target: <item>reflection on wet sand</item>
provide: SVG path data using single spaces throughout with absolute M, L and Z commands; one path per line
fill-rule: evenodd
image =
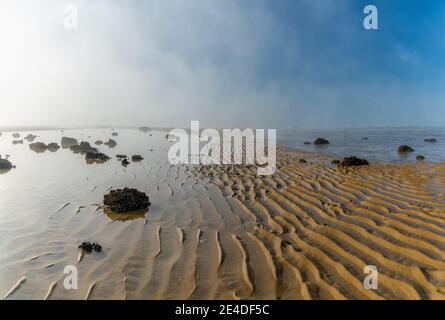
M 149 209 L 135 211 L 131 212 L 121 213 L 117 213 L 108 208 L 104 208 L 104 212 L 108 217 L 110 220 L 123 222 L 132 221 L 138 219 L 143 219 L 147 221 L 145 214 L 148 213 Z

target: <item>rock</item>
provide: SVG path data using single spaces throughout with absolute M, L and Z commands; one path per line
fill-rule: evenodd
M 139 130 L 145 133 L 149 132 L 152 130 L 148 127 L 144 126 L 145 127 L 140 127 Z
M 147 209 L 150 204 L 149 198 L 146 194 L 135 189 L 125 188 L 123 189 L 111 190 L 109 194 L 104 195 L 104 204 L 109 207 L 113 211 L 119 213 Z
M 23 138 L 25 139 L 29 142 L 33 142 L 36 138 L 38 136 L 31 134 L 29 134 L 25 137 Z
M 97 243 L 93 242 L 94 243 L 86 242 L 82 242 L 82 244 L 77 247 L 88 253 L 90 253 L 94 250 L 96 252 L 101 252 L 102 250 L 102 246 Z
M 103 143 L 104 142 L 100 140 L 96 140 L 98 141 L 95 141 L 95 145 L 102 145 Z
M 118 133 L 117 132 L 113 132 L 112 135 L 114 137 L 118 136 Z
M 106 155 L 100 152 L 87 152 L 85 156 L 87 163 L 103 163 L 109 160 L 110 158 Z
M 368 137 L 363 137 L 362 140 L 368 140 Z
M 43 153 L 48 150 L 48 146 L 44 143 L 40 142 L 36 142 L 29 145 L 30 149 L 35 152 L 38 153 Z
M 422 155 L 417 155 L 416 158 L 416 160 L 421 161 L 425 159 L 426 158 Z
M 110 148 L 114 148 L 117 144 L 115 140 L 111 139 L 108 140 L 108 141 L 104 143 L 106 145 Z
M 305 141 L 304 144 L 307 145 L 311 145 L 312 143 L 308 141 Z
M 339 160 L 335 159 L 331 161 L 331 164 L 339 164 L 342 162 Z
M 0 154 L 0 170 L 4 171 L 8 171 L 14 168 L 14 167 L 10 161 L 6 159 L 2 159 Z
M 16 145 L 17 144 L 23 144 L 23 140 L 14 140 L 13 139 L 12 144 Z
M 315 145 L 325 145 L 330 143 L 329 141 L 323 138 L 317 138 L 314 142 Z
M 126 155 L 118 154 L 117 153 L 116 158 L 121 160 L 122 159 L 123 159 L 128 157 Z
M 14 133 L 12 134 L 13 138 L 19 138 L 20 136 L 20 134 L 18 133 Z
M 354 156 L 350 156 L 352 157 L 345 157 L 343 161 L 338 165 L 343 166 L 356 166 L 369 165 L 369 162 L 365 159 L 361 159 Z
M 415 151 L 414 149 L 409 146 L 405 145 L 401 145 L 398 149 L 398 152 L 401 153 L 407 153 Z
M 125 167 L 131 163 L 126 159 L 128 158 L 124 158 L 121 162 L 121 164 Z
M 139 162 L 143 160 L 144 158 L 142 156 L 138 155 L 133 155 L 132 157 L 132 161 L 135 162 Z
M 73 146 L 79 145 L 77 139 L 72 138 L 68 137 L 62 137 L 61 144 L 63 149 L 69 149 Z
M 303 163 L 301 164 L 306 163 L 307 163 L 307 160 L 303 159 L 301 159 L 300 158 L 299 163 Z
M 432 143 L 436 143 L 438 141 L 434 138 L 426 138 L 428 139 L 424 139 L 424 142 Z
M 59 144 L 53 142 L 53 143 L 48 144 L 48 146 L 47 146 L 49 151 L 51 152 L 55 152 L 59 150 L 60 148 Z
M 72 145 L 69 149 L 75 153 L 85 154 L 89 152 L 93 152 L 94 153 L 98 151 L 98 150 L 90 145 L 89 142 L 82 141 L 79 145 Z

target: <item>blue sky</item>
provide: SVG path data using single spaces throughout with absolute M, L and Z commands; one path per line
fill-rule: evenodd
M 230 0 L 104 1 L 74 0 L 70 2 L 78 8 L 79 30 L 68 31 L 63 28 L 62 4 L 55 0 L 43 0 L 37 4 L 31 0 L 6 1 L 0 13 L 0 18 L 7 21 L 0 29 L 0 36 L 4 39 L 0 57 L 0 67 L 6 71 L 0 77 L 0 83 L 6 90 L 0 96 L 0 108 L 9 107 L 10 115 L 1 125 L 133 125 L 186 126 L 192 120 L 201 120 L 205 126 L 222 127 L 248 126 L 255 127 L 312 127 L 445 126 L 445 2 L 412 0 L 273 0 Z M 379 29 L 371 31 L 363 29 L 364 8 L 369 3 L 377 6 L 379 13 Z

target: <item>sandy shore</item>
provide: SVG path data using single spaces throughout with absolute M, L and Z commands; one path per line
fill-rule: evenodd
M 278 170 L 273 176 L 256 177 L 256 168 L 243 166 L 212 166 L 200 167 L 174 166 L 164 162 L 157 169 L 157 180 L 148 192 L 154 204 L 149 213 L 121 218 L 109 213 L 106 220 L 100 208 L 93 206 L 63 208 L 49 223 L 47 233 L 51 246 L 34 244 L 34 254 L 3 254 L 3 271 L 9 275 L 2 282 L 2 295 L 6 298 L 87 299 L 445 299 L 445 164 L 409 163 L 399 165 L 383 163 L 354 168 L 338 168 L 330 165 L 329 157 L 280 149 L 278 155 Z M 88 232 L 100 239 L 105 252 L 81 257 L 75 245 L 68 250 L 56 240 L 60 229 L 50 224 L 64 216 L 63 225 L 68 226 L 73 239 L 81 239 Z M 68 261 L 79 267 L 79 290 L 64 290 L 61 268 Z M 366 290 L 363 285 L 365 265 L 375 265 L 379 272 L 378 290 Z M 4 263 L 20 259 L 23 272 L 13 272 L 14 263 Z M 60 265 L 59 272 L 48 271 L 55 265 Z M 14 251 L 30 247 L 27 243 Z M 299 163 L 303 157 L 308 163 Z

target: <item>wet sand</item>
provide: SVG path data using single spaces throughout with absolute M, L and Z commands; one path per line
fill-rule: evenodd
M 156 142 L 149 145 L 158 151 L 142 153 L 145 159 L 139 164 L 131 163 L 128 168 L 113 164 L 89 167 L 86 179 L 65 181 L 65 186 L 76 185 L 75 192 L 71 189 L 58 193 L 58 203 L 49 205 L 46 191 L 41 192 L 39 201 L 47 205 L 33 210 L 36 216 L 31 217 L 19 200 L 13 201 L 13 193 L 2 199 L 18 212 L 14 215 L 3 212 L 0 216 L 1 243 L 0 248 L 0 296 L 9 299 L 445 299 L 445 164 L 411 163 L 399 164 L 373 163 L 370 167 L 340 168 L 330 165 L 330 157 L 280 148 L 278 152 L 278 170 L 273 176 L 256 176 L 256 168 L 243 166 L 172 166 L 167 162 L 165 150 L 169 146 L 161 131 Z M 136 187 L 148 194 L 152 203 L 148 212 L 122 216 L 105 211 L 97 205 L 104 193 L 112 187 L 125 185 Z M 79 290 L 66 290 L 63 286 L 63 268 L 68 264 L 76 265 L 79 271 Z M 375 265 L 379 271 L 378 290 L 366 290 L 363 285 L 365 265 Z M 81 255 L 76 246 L 84 240 L 101 242 L 103 252 Z M 38 188 L 54 188 L 61 177 L 53 177 L 46 182 L 40 181 Z M 91 170 L 103 170 L 99 178 Z M 119 132 L 118 139 L 124 139 L 126 132 Z M 309 163 L 299 163 L 300 158 L 306 159 Z

